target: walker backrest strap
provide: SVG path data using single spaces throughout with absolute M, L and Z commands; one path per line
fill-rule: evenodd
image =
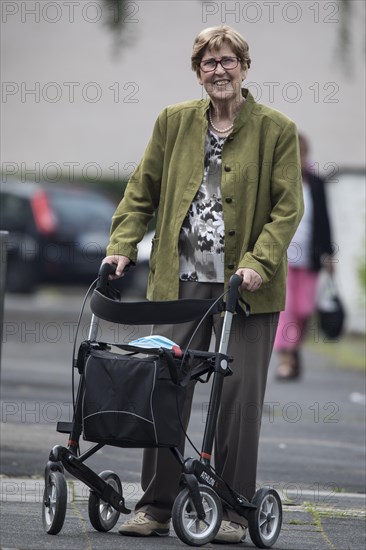
M 98 317 L 104 320 L 115 323 L 121 323 L 131 325 L 140 325 L 177 324 L 191 321 L 202 318 L 211 307 L 210 315 L 216 314 L 224 311 L 224 305 L 223 300 L 219 300 L 215 305 L 215 299 L 209 300 L 184 300 L 162 301 L 130 302 L 119 302 L 104 295 L 98 290 L 94 290 L 92 297 L 90 306 L 93 313 Z

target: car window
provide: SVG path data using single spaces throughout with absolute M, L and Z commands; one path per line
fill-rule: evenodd
M 75 190 L 50 190 L 48 193 L 50 203 L 55 213 L 58 225 L 60 229 L 71 230 L 109 230 L 111 223 L 111 219 L 116 207 L 113 203 L 101 195 L 101 194 Z
M 30 227 L 33 227 L 33 216 L 31 207 L 28 199 L 26 198 L 2 192 L 0 204 L 0 225 L 2 230 L 15 231 L 24 231 Z

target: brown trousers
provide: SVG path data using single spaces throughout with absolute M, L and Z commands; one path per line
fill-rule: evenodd
M 235 373 L 224 380 L 220 411 L 215 438 L 214 453 L 215 469 L 232 488 L 250 500 L 255 493 L 258 446 L 262 411 L 269 363 L 272 351 L 278 320 L 278 313 L 252 315 L 248 319 L 243 315 L 234 315 L 229 341 L 228 354 L 233 356 L 234 360 L 231 367 Z M 141 483 L 144 494 L 136 505 L 136 510 L 144 511 L 161 523 L 169 520 L 174 501 L 179 491 L 179 480 L 181 467 L 169 449 L 144 449 Z M 180 299 L 191 298 L 202 299 L 217 298 L 223 291 L 223 285 L 215 283 L 180 282 Z M 204 351 L 209 349 L 213 327 L 217 341 L 222 329 L 222 316 L 216 315 L 208 318 L 197 332 L 189 348 Z M 157 325 L 153 327 L 153 333 L 162 335 L 185 347 L 198 323 L 196 322 L 173 325 Z M 194 382 L 189 388 L 182 418 L 184 426 L 188 427 L 194 389 Z M 224 519 L 246 524 L 246 520 L 231 509 L 224 509 Z M 179 449 L 184 454 L 184 434 Z

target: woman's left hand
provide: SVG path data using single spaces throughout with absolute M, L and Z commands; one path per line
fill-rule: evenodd
M 249 291 L 250 292 L 254 292 L 259 289 L 263 281 L 261 276 L 257 272 L 252 269 L 248 268 L 239 268 L 236 272 L 236 274 L 242 277 L 243 281 L 241 285 L 240 284 L 240 289 Z

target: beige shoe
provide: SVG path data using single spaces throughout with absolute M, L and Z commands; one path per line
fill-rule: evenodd
M 242 542 L 245 540 L 247 528 L 239 524 L 230 521 L 222 520 L 220 528 L 216 536 L 212 542 L 233 544 Z
M 144 512 L 137 512 L 134 516 L 121 525 L 118 531 L 121 535 L 146 537 L 151 536 L 168 536 L 170 527 L 170 521 L 165 523 L 161 523 L 155 520 L 149 516 Z

